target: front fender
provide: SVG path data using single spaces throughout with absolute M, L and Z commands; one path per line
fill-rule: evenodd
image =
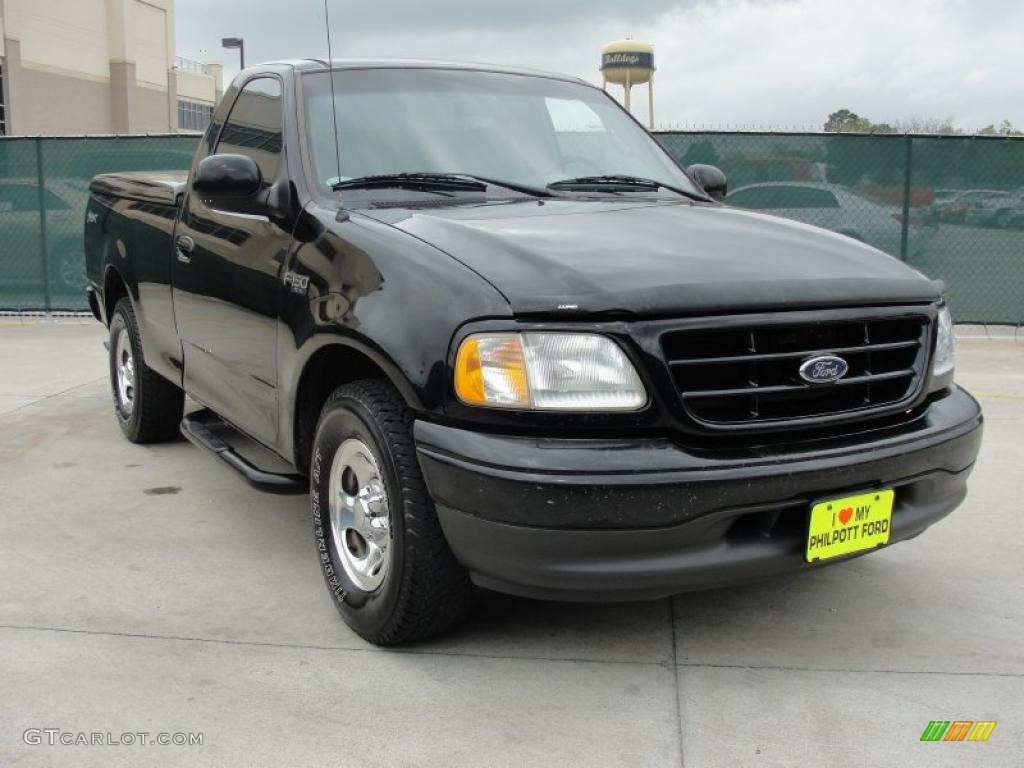
M 447 350 L 457 328 L 468 320 L 481 317 L 512 317 L 508 302 L 485 280 L 435 247 L 384 223 L 359 215 L 341 215 L 313 204 L 303 211 L 295 231 L 296 238 L 282 271 L 282 297 L 278 344 L 280 433 L 284 442 L 292 439 L 299 385 L 309 360 L 325 346 L 340 344 L 359 351 L 385 372 L 413 410 L 422 414 L 444 412 Z M 281 455 L 290 455 L 291 445 L 281 445 Z

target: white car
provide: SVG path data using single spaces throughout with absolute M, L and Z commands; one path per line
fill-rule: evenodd
M 724 200 L 728 205 L 760 211 L 832 230 L 869 244 L 898 258 L 901 252 L 902 218 L 900 209 L 886 205 L 851 188 L 835 184 L 806 182 L 777 182 L 750 185 L 731 191 Z M 917 253 L 923 243 L 923 232 L 912 216 L 908 240 L 909 256 Z
M 993 192 L 981 199 L 965 213 L 965 223 L 973 225 L 986 226 L 992 226 L 1004 229 L 1020 225 L 1024 218 L 1024 188 L 1009 192 Z

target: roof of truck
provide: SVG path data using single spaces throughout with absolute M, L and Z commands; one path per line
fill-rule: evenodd
M 441 69 L 449 69 L 523 75 L 548 78 L 593 85 L 582 78 L 558 73 L 534 69 L 494 64 L 437 60 L 388 58 L 337 58 L 332 60 L 330 66 L 332 70 L 398 68 Z M 324 71 L 329 67 L 326 59 L 307 58 L 267 62 L 263 65 L 256 65 L 247 69 L 256 70 L 268 64 L 293 66 L 297 71 Z

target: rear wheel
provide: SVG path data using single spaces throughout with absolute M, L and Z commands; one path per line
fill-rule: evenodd
M 169 440 L 177 436 L 184 409 L 184 394 L 182 390 L 149 369 L 144 360 L 139 332 L 132 305 L 127 298 L 123 298 L 116 305 L 109 327 L 110 375 L 115 414 L 122 431 L 129 440 L 136 443 L 149 443 Z
M 447 631 L 461 620 L 471 606 L 473 590 L 467 575 L 449 550 L 419 468 L 412 437 L 412 414 L 399 393 L 385 380 L 365 380 L 344 385 L 333 392 L 321 412 L 314 442 L 311 466 L 311 500 L 315 539 L 326 584 L 343 619 L 360 637 L 379 645 L 394 645 L 422 639 Z

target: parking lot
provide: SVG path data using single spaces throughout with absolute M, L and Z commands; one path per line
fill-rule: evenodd
M 958 379 L 982 401 L 987 420 L 983 449 L 966 504 L 919 539 L 819 572 L 656 602 L 618 605 L 555 604 L 486 595 L 469 623 L 450 637 L 397 651 L 368 646 L 343 625 L 327 597 L 314 553 L 306 498 L 261 495 L 217 461 L 183 440 L 155 447 L 125 442 L 110 412 L 103 327 L 89 319 L 55 324 L 0 317 L 0 725 L 0 766 L 240 765 L 501 766 L 1018 766 L 1024 747 L 1024 541 L 1021 524 L 1024 413 L 1024 337 L 964 329 L 958 348 Z M 32 728 L 75 733 L 201 732 L 203 745 L 26 745 L 23 733 Z M 920 743 L 931 720 L 998 720 L 987 743 Z

